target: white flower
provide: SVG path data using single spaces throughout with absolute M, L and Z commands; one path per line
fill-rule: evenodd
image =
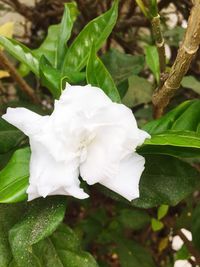
M 192 267 L 192 266 L 189 262 L 188 260 L 178 260 L 176 261 L 175 262 L 174 267 Z
M 143 157 L 135 153 L 136 147 L 142 144 L 146 138 L 150 137 L 145 131 L 138 129 L 136 121 L 130 109 L 121 104 L 113 103 L 100 88 L 89 86 L 73 86 L 67 85 L 59 100 L 55 102 L 55 107 L 51 116 L 41 116 L 25 108 L 9 108 L 3 118 L 20 129 L 29 136 L 31 149 L 30 173 L 29 186 L 27 191 L 29 200 L 42 196 L 61 194 L 62 195 L 70 195 L 82 199 L 89 196 L 80 187 L 79 174 L 90 185 L 99 183 L 120 194 L 124 197 L 129 200 L 139 197 L 139 181 L 144 168 L 145 161 Z

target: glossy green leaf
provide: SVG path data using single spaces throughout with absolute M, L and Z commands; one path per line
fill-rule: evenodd
M 19 42 L 15 40 L 0 36 L 0 45 L 1 45 L 15 58 L 26 65 L 35 75 L 39 77 L 39 63 L 37 59 L 33 54 L 31 50 Z
M 0 171 L 0 203 L 10 203 L 22 201 L 26 199 L 27 197 L 26 193 L 25 193 L 28 186 L 29 168 L 29 164 L 30 152 L 29 148 L 23 148 L 25 149 L 20 149 L 15 152 L 9 162 L 4 169 Z
M 57 62 L 56 66 L 59 68 L 60 68 L 67 49 L 66 48 L 66 44 L 70 37 L 74 21 L 75 21 L 77 13 L 74 13 L 75 9 L 76 11 L 77 6 L 76 2 L 72 2 L 70 3 L 65 3 L 64 8 L 64 12 L 60 26 L 60 34 L 56 37 L 58 38 L 57 41 L 58 42 L 57 47 Z M 74 17 L 75 15 L 75 19 Z
M 176 205 L 190 194 L 195 191 L 200 184 L 200 173 L 195 169 L 187 163 L 173 157 L 155 155 L 151 155 L 146 158 L 145 169 L 142 175 L 140 182 L 140 198 L 132 201 L 133 205 L 144 208 L 148 208 L 164 204 L 173 206 Z
M 144 61 L 144 56 L 140 55 L 133 55 L 122 53 L 115 49 L 111 49 L 111 50 L 104 54 L 101 58 L 106 67 L 117 85 L 118 85 L 130 77 L 130 76 L 139 74 L 143 69 L 144 67 L 145 59 Z
M 96 56 L 96 54 L 94 46 L 92 47 L 88 61 L 86 71 L 87 83 L 100 88 L 110 97 L 112 101 L 117 102 L 121 102 L 119 94 L 114 82 L 111 76 L 100 59 Z
M 158 120 L 153 121 L 145 125 L 143 128 L 145 130 L 151 135 L 151 139 L 147 139 L 142 147 L 137 150 L 143 154 L 163 154 L 186 158 L 195 157 L 200 157 L 200 134 L 199 130 L 200 120 L 200 100 L 194 100 L 192 101 L 187 101 L 183 103 L 173 110 Z
M 137 151 L 141 154 L 144 155 L 164 155 L 173 156 L 179 158 L 189 158 L 194 158 L 196 159 L 200 157 L 200 153 L 199 148 L 195 148 L 185 147 L 183 146 L 181 147 L 169 145 L 161 145 L 163 146 L 157 145 L 145 145 L 137 149 Z
M 147 103 L 151 101 L 151 99 L 153 91 L 152 85 L 145 79 L 141 77 L 134 75 L 130 77 L 129 76 L 128 83 L 129 83 L 128 90 L 125 95 L 123 99 L 122 98 L 122 103 L 131 108 L 135 106 L 143 103 Z
M 146 62 L 149 68 L 152 72 L 157 82 L 158 83 L 159 83 L 160 75 L 160 73 L 159 58 L 157 50 L 155 46 L 148 46 L 145 48 Z
M 58 99 L 62 91 L 62 84 L 61 86 L 62 80 L 61 73 L 56 69 L 51 66 L 47 59 L 43 56 L 41 56 L 40 63 L 40 73 L 41 81 L 42 85 L 49 89 L 49 90 L 56 99 Z
M 10 151 L 12 149 L 18 146 L 25 137 L 25 135 L 20 131 L 16 128 L 1 118 L 0 119 L 0 154 L 6 153 Z
M 23 267 L 36 267 L 42 266 L 38 258 L 35 254 L 33 250 L 32 246 L 45 238 L 49 236 L 56 230 L 58 226 L 62 221 L 64 217 L 66 207 L 65 202 L 65 198 L 57 197 L 53 197 L 46 199 L 38 199 L 30 203 L 27 213 L 24 215 L 23 219 L 18 222 L 9 232 L 9 239 L 13 255 L 16 262 L 18 266 Z
M 94 44 L 97 51 L 102 45 L 110 34 L 116 22 L 118 14 L 118 0 L 115 1 L 111 9 L 105 13 L 91 21 L 87 24 L 74 41 L 68 50 L 63 62 L 62 73 L 67 74 L 69 70 L 79 71 L 86 65 L 92 45 Z
M 64 12 L 61 23 L 56 25 L 51 25 L 48 29 L 48 33 L 46 38 L 43 42 L 39 48 L 33 51 L 34 55 L 37 56 L 38 60 L 40 59 L 42 55 L 44 55 L 54 68 L 59 68 L 61 65 L 62 60 L 63 62 L 63 58 L 67 50 L 67 48 L 66 44 L 71 35 L 73 24 L 76 18 L 76 14 L 77 14 L 75 11 L 77 7 L 75 2 L 70 2 L 72 3 L 66 3 L 65 5 Z
M 159 134 L 153 135 L 152 135 L 151 139 L 147 139 L 145 142 L 145 144 L 156 145 L 161 145 L 159 146 L 165 145 L 163 146 L 168 145 L 180 147 L 197 148 L 199 148 L 200 150 L 200 134 L 195 132 L 189 131 L 167 131 Z
M 169 155 L 186 158 L 196 157 L 200 157 L 200 134 L 195 132 L 185 131 L 167 131 L 162 133 L 154 135 L 151 136 L 151 139 L 147 139 L 144 143 L 144 144 L 145 145 L 137 150 L 143 154 L 164 154 Z
M 60 24 L 56 24 L 58 25 L 51 25 L 48 29 L 47 37 L 44 40 L 40 47 L 34 50 L 33 51 L 34 56 L 37 57 L 38 60 L 40 60 L 41 56 L 44 55 L 52 65 L 52 66 L 56 67 L 57 65 L 57 47 L 58 37 L 58 33 L 60 33 Z
M 162 117 L 160 119 L 152 121 L 146 124 L 143 128 L 146 131 L 152 135 L 152 134 L 156 134 L 164 132 L 169 130 L 180 131 L 192 131 L 196 132 L 198 129 L 200 122 L 200 100 L 189 100 L 191 101 L 186 101 L 179 105 L 179 106 L 172 110 Z

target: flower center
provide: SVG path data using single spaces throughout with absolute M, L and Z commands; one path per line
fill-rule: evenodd
M 89 145 L 92 143 L 96 135 L 93 133 L 91 133 L 87 135 L 83 137 L 83 138 L 80 143 L 79 148 L 80 159 L 80 163 L 82 163 L 86 160 L 87 156 L 87 153 Z

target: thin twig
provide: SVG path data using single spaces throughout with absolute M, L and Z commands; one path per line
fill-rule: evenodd
M 153 96 L 152 101 L 154 105 L 154 114 L 156 118 L 159 118 L 163 113 L 170 100 L 174 95 L 180 86 L 182 79 L 187 72 L 190 66 L 191 62 L 199 47 L 200 41 L 200 0 L 193 0 L 194 5 L 191 11 L 185 36 L 183 42 L 178 51 L 178 53 L 174 63 L 169 73 L 168 77 L 161 88 L 158 88 L 155 92 Z
M 7 58 L 1 50 L 0 53 L 0 65 L 4 68 L 9 72 L 11 76 L 16 82 L 20 87 L 22 91 L 28 95 L 31 100 L 35 103 L 39 103 L 39 101 L 34 91 L 26 82 L 18 73 L 15 67 Z

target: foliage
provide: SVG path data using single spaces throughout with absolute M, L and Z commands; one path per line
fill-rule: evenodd
M 200 225 L 199 191 L 200 181 L 199 167 L 200 149 L 200 99 L 186 100 L 199 96 L 200 88 L 198 78 L 194 76 L 192 71 L 181 82 L 182 87 L 188 89 L 179 94 L 162 118 L 152 120 L 152 108 L 151 101 L 153 89 L 162 82 L 163 75 L 160 71 L 158 50 L 151 36 L 137 36 L 137 51 L 132 54 L 119 50 L 117 45 L 107 49 L 112 38 L 122 41 L 121 35 L 116 33 L 117 26 L 115 27 L 122 1 L 115 0 L 107 11 L 89 21 L 80 31 L 78 6 L 79 1 L 65 3 L 62 18 L 60 23 L 49 26 L 47 33 L 40 46 L 32 49 L 11 37 L 12 24 L 0 27 L 0 44 L 8 54 L 20 63 L 19 72 L 30 84 L 35 86 L 37 80 L 41 81 L 38 92 L 44 116 L 52 112 L 52 99 L 58 99 L 66 83 L 83 85 L 90 84 L 100 87 L 114 102 L 123 103 L 134 111 L 139 123 L 151 136 L 136 151 L 145 157 L 146 162 L 144 171 L 140 181 L 140 197 L 130 202 L 99 185 L 87 188 L 83 182 L 84 189 L 90 191 L 92 199 L 79 201 L 68 197 L 50 197 L 27 202 L 26 190 L 28 186 L 29 174 L 30 152 L 28 141 L 25 135 L 13 126 L 0 119 L 0 241 L 0 267 L 37 267 L 41 266 L 74 267 L 120 266 L 125 267 L 157 267 L 162 262 L 167 266 L 173 266 L 175 259 L 189 259 L 191 254 L 191 246 L 200 253 L 200 241 L 199 237 Z M 175 254 L 168 239 L 172 228 L 175 232 L 184 227 L 192 231 L 193 239 L 189 247 L 185 246 Z M 150 20 L 157 16 L 158 8 L 156 1 L 141 1 L 136 1 L 146 18 Z M 183 28 L 166 29 L 164 36 L 171 47 L 176 47 L 183 35 Z M 31 104 L 17 87 L 18 104 L 8 102 L 2 105 L 2 109 L 9 105 L 21 106 L 24 102 L 30 109 L 39 110 L 39 105 Z M 8 76 L 8 73 L 0 73 L 0 78 Z

